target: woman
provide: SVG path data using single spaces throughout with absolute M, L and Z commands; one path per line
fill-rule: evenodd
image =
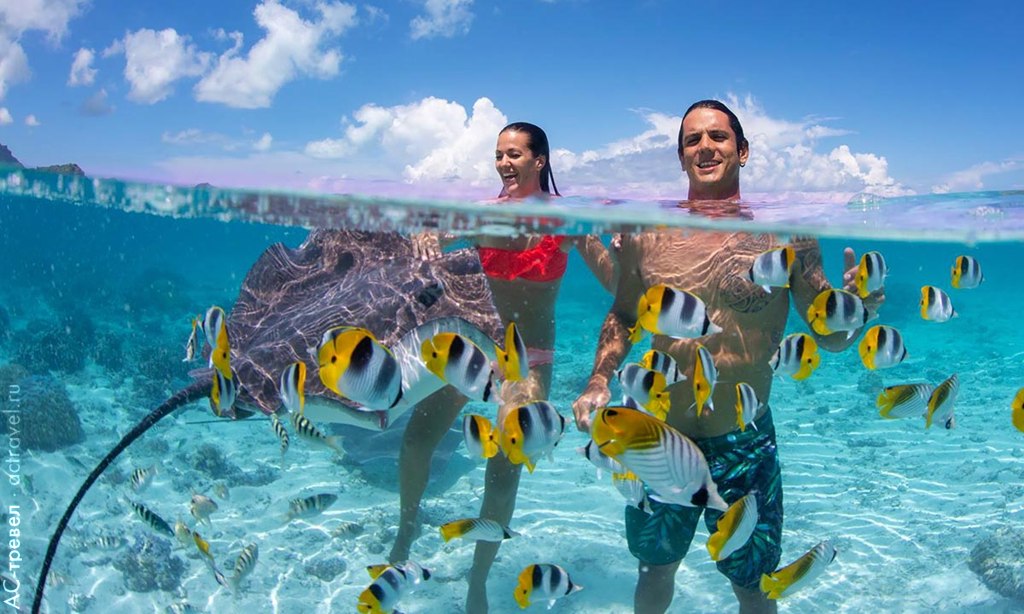
M 556 299 L 567 264 L 568 252 L 575 247 L 606 290 L 613 294 L 618 273 L 615 259 L 597 236 L 569 237 L 546 235 L 526 235 L 514 237 L 481 236 L 477 238 L 477 248 L 502 324 L 515 321 L 528 348 L 531 364 L 529 376 L 520 382 L 507 382 L 502 389 L 503 404 L 499 409 L 497 425 L 501 424 L 508 411 L 532 401 L 547 399 L 551 381 L 556 329 L 554 320 Z M 398 534 L 388 560 L 399 561 L 406 559 L 418 527 L 416 517 L 427 480 L 430 457 L 434 448 L 457 417 L 464 403 L 453 403 L 445 412 L 428 415 L 426 411 L 416 410 L 406 431 L 400 463 L 401 519 Z M 497 203 L 533 198 L 546 199 L 559 195 L 552 173 L 548 139 L 543 130 L 531 123 L 517 122 L 508 125 L 499 132 L 495 155 L 495 167 L 503 185 Z M 502 453 L 487 461 L 484 497 L 479 515 L 507 526 L 514 511 L 521 467 L 510 463 Z M 486 580 L 500 544 L 478 541 L 470 574 L 466 610 L 474 613 L 487 611 Z M 429 258 L 441 253 L 437 235 L 420 235 L 415 241 L 421 254 Z

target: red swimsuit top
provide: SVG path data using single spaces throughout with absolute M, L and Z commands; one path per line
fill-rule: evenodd
M 513 250 L 489 247 L 478 247 L 479 258 L 484 272 L 488 277 L 510 280 L 521 279 L 538 282 L 547 282 L 557 280 L 563 276 L 567 268 L 568 254 L 560 248 L 566 236 L 545 235 L 536 246 L 525 250 Z

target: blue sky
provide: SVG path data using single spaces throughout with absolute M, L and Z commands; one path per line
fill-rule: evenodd
M 1024 188 L 1024 122 L 1019 111 L 1024 94 L 1024 58 L 1019 43 L 1024 11 L 1018 2 L 840 3 L 696 3 L 669 1 L 520 0 L 502 3 L 461 0 L 404 0 L 374 4 L 288 0 L 239 1 L 0 0 L 0 138 L 27 166 L 76 161 L 91 175 L 173 182 L 351 192 L 397 185 L 418 193 L 457 191 L 492 196 L 498 185 L 491 158 L 497 131 L 508 121 L 533 121 L 548 130 L 558 185 L 575 194 L 682 196 L 686 185 L 673 154 L 679 117 L 690 101 L 711 97 L 724 99 L 738 112 L 752 144 L 752 158 L 744 172 L 744 192 L 875 192 L 891 194 Z

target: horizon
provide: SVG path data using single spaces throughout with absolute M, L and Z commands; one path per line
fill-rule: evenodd
M 423 0 L 377 5 L 301 0 L 228 1 L 214 5 L 187 3 L 172 13 L 150 0 L 124 7 L 107 1 L 38 0 L 26 7 L 0 0 L 0 139 L 26 167 L 77 163 L 91 176 L 188 185 L 205 182 L 224 187 L 370 193 L 375 189 L 491 197 L 500 189 L 491 157 L 497 132 L 510 121 L 532 121 L 549 133 L 555 177 L 564 194 L 677 199 L 687 191 L 674 148 L 681 111 L 698 98 L 721 98 L 739 115 L 751 147 L 751 160 L 743 172 L 744 193 L 870 193 L 886 196 L 1024 188 L 1023 126 L 1004 107 L 1024 92 L 1018 73 L 1015 26 L 1024 16 L 1024 8 L 1009 2 L 989 2 L 972 9 L 956 3 L 935 3 L 926 14 L 876 1 L 837 11 L 809 3 L 770 10 L 756 4 L 687 7 L 655 0 L 614 7 L 585 0 L 533 1 L 500 7 L 467 0 Z

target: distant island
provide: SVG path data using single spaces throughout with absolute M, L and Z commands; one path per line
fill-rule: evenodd
M 75 163 L 66 163 L 64 164 L 37 167 L 30 169 L 36 171 L 84 176 L 84 171 Z M 12 167 L 22 169 L 26 168 L 13 154 L 7 146 L 0 144 L 0 167 Z

